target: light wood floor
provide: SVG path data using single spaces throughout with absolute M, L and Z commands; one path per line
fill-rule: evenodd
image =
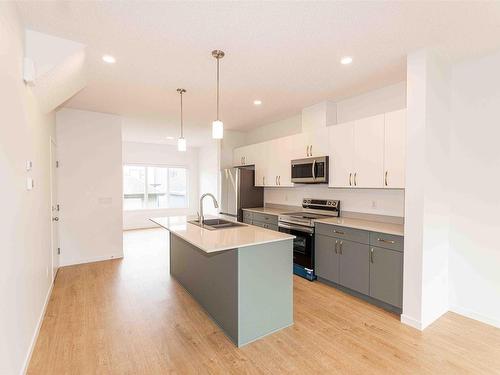
M 125 256 L 124 260 L 114 260 L 62 268 L 59 272 L 41 331 L 33 354 L 28 373 L 37 375 L 84 374 L 206 374 L 280 374 L 285 373 L 310 374 L 500 374 L 500 330 L 451 313 L 447 314 L 423 333 L 401 324 L 396 316 L 318 282 L 311 283 L 298 277 L 294 277 L 294 325 L 238 350 L 178 283 L 169 277 L 167 235 L 163 229 L 126 232 L 124 236 Z

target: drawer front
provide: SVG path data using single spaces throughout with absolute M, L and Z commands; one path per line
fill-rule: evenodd
M 316 233 L 324 235 L 357 242 L 367 244 L 369 243 L 369 232 L 367 231 L 339 226 L 321 223 L 316 223 Z
M 277 226 L 278 224 L 278 217 L 274 215 L 263 214 L 259 213 L 253 213 L 253 221 L 257 221 L 263 223 L 275 225 Z
M 252 219 L 250 218 L 246 218 L 244 217 L 243 219 L 243 223 L 250 224 L 252 224 Z
M 252 212 L 243 210 L 243 217 L 244 221 L 246 219 L 251 221 L 253 218 L 253 214 Z
M 278 225 L 268 223 L 264 223 L 256 221 L 252 221 L 254 222 L 252 224 L 259 227 L 276 231 L 278 231 Z
M 381 233 L 375 232 L 370 232 L 370 245 L 373 246 L 399 251 L 403 252 L 404 248 L 404 237 L 400 236 Z

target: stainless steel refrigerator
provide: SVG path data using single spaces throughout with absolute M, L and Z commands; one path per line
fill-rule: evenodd
M 264 207 L 264 189 L 261 187 L 255 187 L 255 170 L 248 168 L 230 168 L 221 170 L 221 208 L 220 213 L 231 216 L 236 217 L 238 221 L 243 222 L 243 215 L 242 208 Z

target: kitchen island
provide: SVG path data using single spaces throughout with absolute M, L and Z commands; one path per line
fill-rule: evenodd
M 293 282 L 292 278 L 293 258 L 293 236 L 245 224 L 233 227 L 212 230 L 192 224 L 189 217 L 163 217 L 150 219 L 170 232 L 170 273 L 192 296 L 205 310 L 235 344 L 239 347 L 293 324 Z

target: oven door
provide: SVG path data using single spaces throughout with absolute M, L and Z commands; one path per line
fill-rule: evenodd
M 279 223 L 279 231 L 285 233 L 290 234 L 295 236 L 293 243 L 293 260 L 294 264 L 298 265 L 308 270 L 314 271 L 314 228 L 306 227 L 285 223 Z

